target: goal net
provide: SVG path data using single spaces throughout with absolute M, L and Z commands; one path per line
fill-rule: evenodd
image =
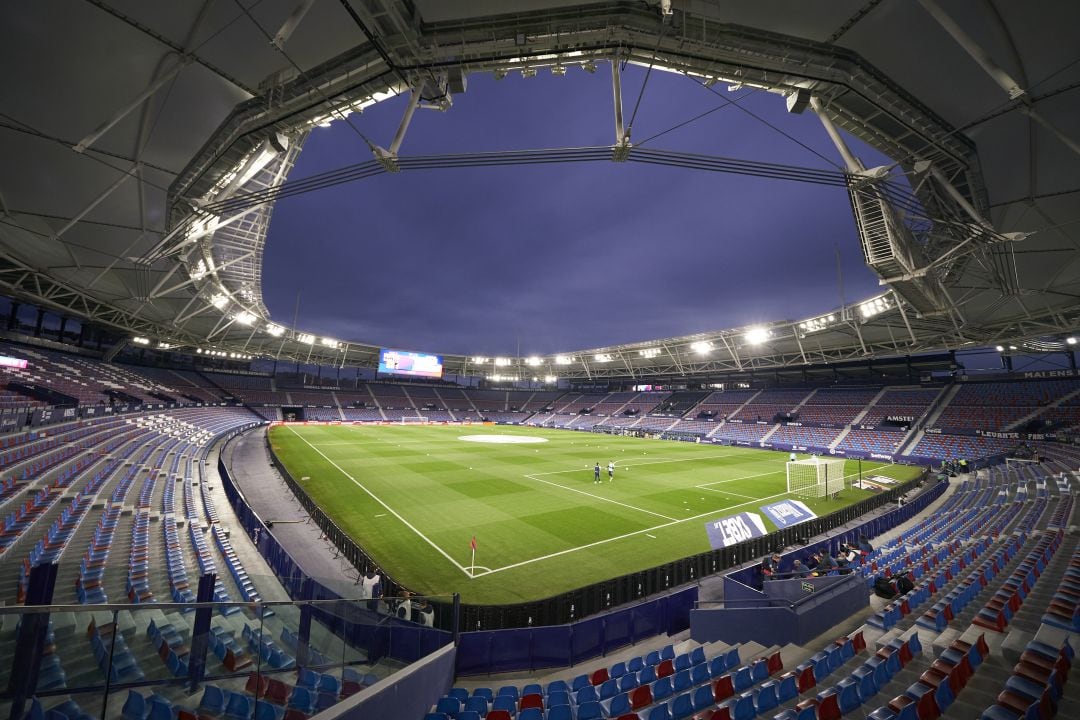
M 789 493 L 804 497 L 822 497 L 842 491 L 845 487 L 845 460 L 841 458 L 810 458 L 787 462 L 787 488 Z
M 409 424 L 425 424 L 428 422 L 428 418 L 423 416 L 401 416 L 400 423 L 404 425 Z

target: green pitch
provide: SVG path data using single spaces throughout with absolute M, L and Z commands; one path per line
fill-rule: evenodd
M 705 522 L 742 511 L 760 512 L 759 507 L 786 497 L 786 454 L 772 451 L 510 426 L 273 426 L 270 437 L 274 452 L 307 491 L 393 578 L 415 592 L 434 595 L 460 592 L 464 603 L 501 604 L 537 599 L 709 550 Z M 837 498 L 807 502 L 819 517 L 870 495 L 866 490 L 848 489 Z M 906 479 L 917 476 L 918 468 L 862 461 L 863 472 Z M 462 440 L 464 436 L 532 441 L 489 443 Z M 593 466 L 602 464 L 601 484 L 594 483 Z M 613 483 L 607 477 L 607 463 L 616 463 Z M 470 540 L 478 540 L 474 568 Z M 856 474 L 856 462 L 848 461 L 848 474 Z

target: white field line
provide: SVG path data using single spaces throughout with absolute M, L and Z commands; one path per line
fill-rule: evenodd
M 750 496 L 732 492 L 713 488 L 709 487 L 700 487 L 699 485 L 699 489 L 706 490 L 711 492 L 749 499 L 750 500 L 755 500 L 758 498 Z
M 786 496 L 787 492 L 750 500 L 744 503 L 720 508 L 682 519 L 672 519 L 668 522 L 644 529 L 570 548 L 516 563 L 474 574 L 455 560 L 379 498 L 298 433 L 291 426 L 289 429 L 343 474 L 435 549 L 468 577 L 475 578 L 527 565 L 642 534 L 657 539 L 650 532 L 711 515 L 723 511 L 745 506 L 754 503 Z M 704 458 L 659 458 L 632 465 L 624 465 L 623 467 L 695 460 L 703 460 Z M 767 475 L 777 474 L 784 471 L 768 472 L 694 486 L 698 489 L 711 489 L 707 486 Z M 567 489 L 582 492 L 577 490 L 539 479 L 538 475 L 562 474 L 582 471 L 576 468 L 571 470 L 556 471 L 526 475 L 526 477 Z M 888 463 L 881 463 L 868 469 L 884 468 Z M 714 458 L 734 457 L 736 455 L 719 455 Z M 643 511 L 651 514 L 659 515 L 650 511 Z
M 580 546 L 559 551 L 535 558 L 496 568 L 486 573 L 480 573 L 474 577 L 480 577 L 542 561 L 638 535 L 645 534 L 674 525 L 712 515 L 722 511 L 727 511 L 753 503 L 783 497 L 788 495 L 787 491 L 736 505 L 717 509 L 682 519 L 676 520 L 640 530 L 600 540 Z
M 459 563 L 392 508 L 336 463 L 328 457 L 317 447 L 290 427 L 291 431 L 328 462 L 384 508 L 460 570 L 468 577 L 473 577 L 465 567 Z
M 619 461 L 614 461 L 615 465 L 624 469 L 655 464 L 659 464 L 694 461 L 707 461 L 733 457 L 739 457 L 731 454 L 706 457 L 678 458 L 657 458 L 636 462 L 632 464 L 623 460 L 625 464 L 619 465 Z M 536 476 L 582 472 L 582 469 L 575 468 L 573 469 L 535 473 Z M 586 466 L 585 470 L 591 470 L 593 466 Z M 725 480 L 717 482 L 729 482 L 729 480 Z M 735 478 L 735 480 L 743 478 Z
M 727 483 L 753 478 L 786 473 L 783 469 L 776 471 L 772 471 L 733 478 L 696 485 L 693 487 L 701 489 L 710 489 L 709 486 Z
M 622 506 L 627 508 L 645 513 L 668 520 L 676 520 L 674 518 L 612 499 L 603 496 L 599 496 L 579 489 L 563 485 L 540 478 L 526 473 L 524 477 L 556 487 L 578 493 L 596 499 Z

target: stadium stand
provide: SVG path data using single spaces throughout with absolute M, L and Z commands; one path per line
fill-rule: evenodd
M 745 403 L 757 395 L 759 391 L 745 390 L 730 390 L 726 391 L 719 391 L 711 393 L 685 413 L 684 417 L 689 418 L 701 417 L 705 415 L 721 420 L 731 415 Z
M 839 450 L 860 452 L 868 454 L 881 454 L 892 455 L 898 452 L 905 433 L 898 429 L 894 431 L 885 431 L 858 429 L 850 429 L 837 446 Z
M 771 423 L 761 423 L 749 422 L 745 423 L 725 422 L 717 426 L 712 432 L 710 437 L 738 442 L 746 442 L 757 443 L 776 426 Z
M 942 393 L 942 388 L 888 388 L 868 410 L 859 424 L 870 426 L 880 425 L 889 417 L 922 417 L 930 406 Z
M 281 597 L 280 584 L 250 572 L 248 539 L 228 533 L 208 484 L 200 481 L 205 453 L 213 439 L 256 422 L 281 419 L 275 400 L 320 402 L 304 409 L 306 420 L 379 422 L 416 414 L 434 421 L 546 422 L 559 427 L 687 432 L 713 440 L 826 448 L 843 433 L 838 449 L 894 455 L 904 431 L 698 419 L 700 407 L 743 409 L 753 414 L 783 407 L 839 427 L 867 410 L 885 417 L 922 408 L 922 420 L 942 390 L 852 388 L 700 394 L 681 399 L 664 393 L 546 394 L 375 383 L 344 392 L 303 387 L 276 389 L 270 377 L 124 367 L 119 371 L 101 361 L 53 357 L 34 372 L 55 389 L 78 377 L 72 396 L 89 405 L 129 376 L 139 378 L 123 395 L 147 402 L 225 392 L 245 399 L 251 407 L 192 407 L 85 418 L 51 425 L 47 437 L 25 430 L 0 436 L 0 503 L 5 515 L 0 534 L 0 565 L 18 569 L 0 577 L 0 596 L 23 600 L 32 567 L 52 559 L 78 556 L 78 562 L 61 564 L 55 601 L 90 606 L 108 601 L 130 604 L 117 617 L 54 613 L 39 683 L 42 694 L 101 683 L 136 683 L 185 677 L 194 617 L 183 613 L 148 614 L 158 601 L 193 602 L 198 576 L 216 570 L 215 601 L 230 603 L 214 620 L 210 646 L 211 671 L 235 676 L 210 682 L 195 698 L 159 685 L 151 693 L 129 687 L 118 701 L 126 718 L 219 712 L 231 718 L 255 714 L 300 717 L 331 706 L 377 678 L 348 666 L 324 673 L 298 663 L 299 615 L 290 607 L 263 618 L 252 610 L 264 597 Z M 878 719 L 914 707 L 915 716 L 956 707 L 982 712 L 982 697 L 996 698 L 984 717 L 1060 703 L 1069 646 L 1048 633 L 1076 630 L 1077 607 L 1061 559 L 1075 563 L 1076 543 L 1060 551 L 1071 516 L 1080 449 L 1044 441 L 1044 465 L 992 468 L 962 481 L 941 509 L 867 555 L 858 568 L 871 591 L 875 577 L 911 574 L 915 589 L 875 609 L 862 627 L 824 648 L 786 649 L 681 640 L 661 649 L 556 680 L 450 692 L 431 711 L 451 717 L 590 717 L 683 717 L 703 713 L 843 716 L 865 707 Z M 994 414 L 994 427 L 1061 406 L 1076 386 L 1064 381 L 1033 388 L 1014 382 L 963 386 L 938 410 L 971 430 L 969 408 L 1015 409 Z M 923 432 L 910 452 L 919 456 L 948 458 L 1003 454 L 1017 444 L 1014 439 Z M 31 701 L 43 713 L 75 712 L 80 697 L 59 694 Z M 475 408 L 594 407 L 595 414 L 518 412 Z M 999 655 L 1009 650 L 982 633 L 1007 634 L 1018 655 L 1011 671 Z M 648 415 L 673 400 L 691 406 L 683 418 Z M 1031 590 L 1049 572 L 1052 593 Z M 965 688 L 985 685 L 994 687 L 982 695 Z M 630 406 L 640 406 L 639 415 L 621 415 Z M 64 382 L 47 377 L 46 373 L 66 373 Z M 0 648 L 14 637 L 0 634 Z
M 824 388 L 816 391 L 797 412 L 798 422 L 830 424 L 841 426 L 852 423 L 880 391 L 880 388 L 859 389 L 843 388 Z
M 769 438 L 769 442 L 794 445 L 821 450 L 827 448 L 837 437 L 841 431 L 839 428 L 833 428 L 791 425 L 781 425 Z
M 792 413 L 796 407 L 807 398 L 812 391 L 801 389 L 796 390 L 778 389 L 768 389 L 761 392 L 754 397 L 743 407 L 728 417 L 732 419 L 740 419 L 748 422 L 763 421 L 772 422 L 776 415 Z

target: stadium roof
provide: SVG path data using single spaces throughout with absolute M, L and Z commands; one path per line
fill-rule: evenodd
M 890 168 L 861 168 L 836 146 L 847 172 L 817 172 L 813 180 L 847 188 L 868 264 L 884 281 L 882 294 L 815 317 L 779 319 L 750 341 L 746 327 L 609 348 L 567 349 L 566 355 L 499 365 L 464 356 L 447 356 L 448 372 L 597 377 L 774 368 L 1000 344 L 1057 350 L 1080 325 L 1080 4 L 1069 1 L 998 5 L 940 0 L 793 2 L 661 2 L 283 0 L 189 3 L 54 0 L 5 6 L 0 27 L 0 58 L 8 69 L 0 116 L 0 291 L 172 346 L 339 364 L 374 365 L 379 338 L 317 339 L 268 314 L 260 289 L 262 251 L 274 199 L 347 177 L 286 181 L 310 129 L 401 93 L 436 107 L 465 91 L 469 74 L 547 71 L 578 65 L 609 73 L 612 59 L 689 74 L 705 83 L 763 88 L 795 112 L 812 113 L 897 160 Z M 371 139 L 372 160 L 341 170 L 355 178 L 425 167 L 577 160 L 586 157 L 806 179 L 804 170 L 633 147 L 632 138 L 619 137 L 614 116 L 611 146 L 564 151 L 408 158 L 385 138 Z

